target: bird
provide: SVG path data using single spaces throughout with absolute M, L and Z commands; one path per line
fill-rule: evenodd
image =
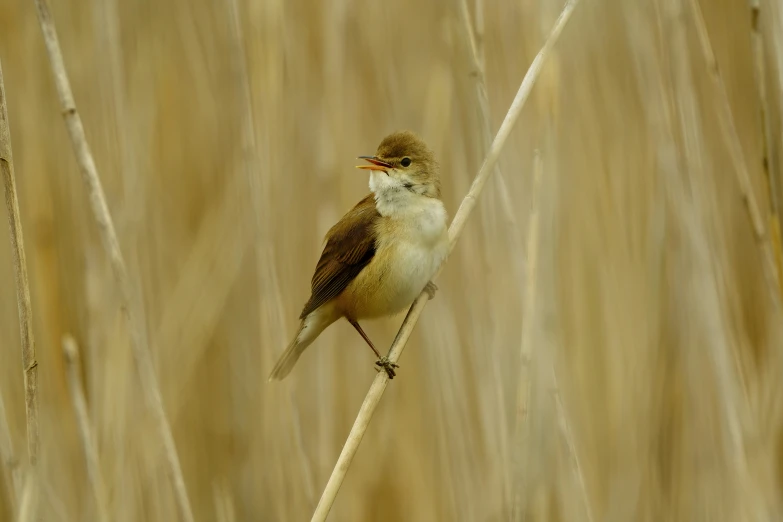
M 269 377 L 269 381 L 281 380 L 288 375 L 302 354 L 328 326 L 343 318 L 347 320 L 370 347 L 377 358 L 376 371 L 385 371 L 390 379 L 395 378 L 397 365 L 381 355 L 360 325 L 358 321 L 395 315 L 410 305 L 424 291 L 433 299 L 438 288 L 431 280 L 449 253 L 448 214 L 442 200 L 439 165 L 433 152 L 419 136 L 410 130 L 395 131 L 383 138 L 373 156 L 358 156 L 367 163 L 356 167 L 369 172 L 369 193 L 339 220 L 326 234 L 323 249 L 311 280 L 311 294 L 300 314 L 300 324 L 292 340 L 280 356 Z

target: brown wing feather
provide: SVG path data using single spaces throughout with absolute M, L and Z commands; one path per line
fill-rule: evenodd
M 380 215 L 375 206 L 373 195 L 369 194 L 331 228 L 327 235 L 328 239 L 317 265 L 311 282 L 312 292 L 300 315 L 301 320 L 314 310 L 339 295 L 372 259 L 375 253 L 375 241 L 376 237 L 375 224 Z

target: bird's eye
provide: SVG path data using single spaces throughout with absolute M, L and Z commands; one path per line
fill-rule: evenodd
M 407 157 L 405 157 L 401 160 L 401 164 L 403 167 L 407 167 L 410 166 L 411 162 L 411 159 Z

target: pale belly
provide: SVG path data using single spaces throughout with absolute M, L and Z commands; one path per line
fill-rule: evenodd
M 355 320 L 385 316 L 398 313 L 406 309 L 421 292 L 433 276 L 448 252 L 448 241 L 445 232 L 443 237 L 433 245 L 425 245 L 410 241 L 399 241 L 379 249 L 373 260 L 346 289 L 338 300 L 345 314 Z

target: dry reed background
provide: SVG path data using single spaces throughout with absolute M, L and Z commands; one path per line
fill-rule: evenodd
M 508 520 L 517 504 L 530 521 L 763 521 L 782 517 L 783 328 L 719 121 L 721 99 L 701 49 L 691 1 L 627 2 L 584 0 L 566 28 L 502 157 L 502 180 L 493 177 L 439 281 L 440 292 L 429 304 L 347 476 L 330 520 Z M 353 169 L 355 155 L 371 153 L 383 135 L 397 128 L 414 128 L 430 142 L 441 159 L 447 208 L 453 214 L 486 153 L 472 60 L 459 2 L 237 1 L 241 35 L 232 17 L 232 0 L 67 0 L 52 5 L 75 95 L 101 174 L 127 262 L 142 301 L 146 326 L 196 521 L 308 520 L 374 373 L 369 350 L 347 324 L 331 326 L 283 384 L 268 384 L 265 377 L 293 330 L 326 229 L 367 191 L 366 175 Z M 113 279 L 95 227 L 61 117 L 32 0 L 5 0 L 0 8 L 0 43 L 31 285 L 39 366 L 41 423 L 41 513 L 46 520 L 95 520 L 104 508 L 115 521 L 171 521 L 178 517 L 157 431 L 142 398 Z M 743 2 L 702 0 L 702 8 L 756 197 L 766 221 L 783 197 L 781 119 L 783 84 L 783 8 L 760 1 L 770 149 L 770 184 L 762 166 L 764 136 L 754 62 L 750 8 Z M 479 18 L 493 134 L 561 7 L 559 1 L 487 1 Z M 18 505 L 11 477 L 26 460 L 22 369 L 10 247 L 0 241 L 0 396 L 19 467 L 0 472 L 0 520 L 12 520 Z M 81 351 L 81 370 L 106 498 L 98 510 L 90 485 L 61 342 L 71 334 Z M 539 224 L 533 296 L 525 306 L 529 214 L 535 193 Z M 366 326 L 377 343 L 389 345 L 402 316 Z M 540 150 L 541 192 L 533 190 L 534 150 Z M 529 365 L 520 364 L 521 345 L 533 355 Z M 569 440 L 580 462 L 575 475 Z

